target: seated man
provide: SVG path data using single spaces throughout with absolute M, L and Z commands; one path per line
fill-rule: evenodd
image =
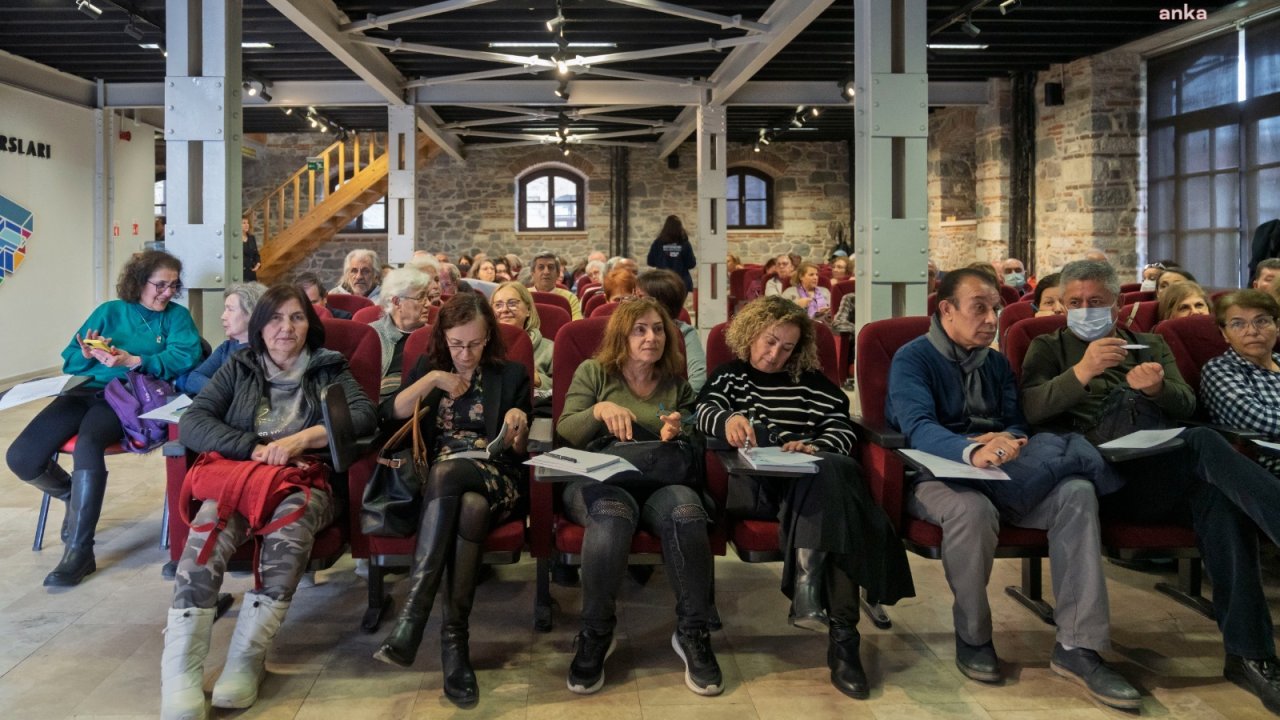
M 351 312 L 327 305 L 327 293 L 319 277 L 315 273 L 307 272 L 297 276 L 294 281 L 294 285 L 304 293 L 312 304 L 316 306 L 325 307 L 334 318 L 349 320 L 353 318 Z
M 379 286 L 380 274 L 378 256 L 376 252 L 366 249 L 356 249 L 348 253 L 344 259 L 342 280 L 338 286 L 330 290 L 331 293 L 359 295 L 377 303 L 379 299 Z
M 1028 281 L 1023 262 L 1017 258 L 1011 257 L 1003 261 L 1001 266 L 1003 283 L 1008 286 L 1013 288 L 1021 295 L 1025 294 L 1031 290 Z
M 558 294 L 568 301 L 571 311 L 571 319 L 578 320 L 583 319 L 581 305 L 577 297 L 572 292 L 557 286 L 556 282 L 560 279 L 561 271 L 559 259 L 553 252 L 544 251 L 537 254 L 533 260 L 531 279 L 531 288 L 538 291 Z
M 1276 282 L 1280 277 L 1280 258 L 1268 258 L 1258 263 L 1255 273 L 1255 277 L 1252 283 L 1252 288 L 1262 290 L 1263 292 L 1272 293 L 1276 290 Z
M 1190 515 L 1213 587 L 1213 605 L 1227 653 L 1224 672 L 1227 679 L 1258 696 L 1269 710 L 1280 715 L 1280 663 L 1276 658 L 1271 617 L 1262 586 L 1255 523 L 1274 541 L 1280 541 L 1280 480 L 1235 450 L 1218 434 L 1209 428 L 1188 428 L 1181 433 L 1182 446 L 1160 454 L 1113 465 L 1126 485 L 1100 501 L 1102 515 L 1137 522 L 1169 522 Z M 1119 280 L 1111 265 L 1092 261 L 1070 262 L 1060 274 L 1069 327 L 1034 339 L 1024 361 L 1023 404 L 1029 421 L 1037 426 L 1078 430 L 1096 442 L 1105 440 L 1104 408 L 1119 406 L 1127 416 L 1144 409 L 1174 423 L 1190 416 L 1196 407 L 1194 393 L 1180 375 L 1169 348 L 1158 334 L 1135 334 L 1114 325 L 1118 314 Z
M 1140 694 L 1120 675 L 1106 665 L 1097 652 L 1109 647 L 1109 608 L 1101 557 L 1097 499 L 1094 485 L 1060 454 L 1050 461 L 1066 472 L 1040 487 L 1040 493 L 1017 503 L 996 503 L 976 487 L 929 478 L 914 483 L 907 500 L 909 513 L 942 527 L 942 563 L 952 593 L 958 669 L 970 679 L 997 683 L 1002 677 L 992 639 L 992 617 L 986 589 L 992 569 L 1001 517 L 1019 526 L 1047 530 L 1056 608 L 1057 635 L 1050 666 L 1057 673 L 1081 683 L 1098 700 L 1115 708 L 1140 708 Z M 949 272 L 938 287 L 938 307 L 927 334 L 905 345 L 892 360 L 885 410 L 888 423 L 906 434 L 912 448 L 978 467 L 1004 466 L 1015 461 L 1028 447 L 1026 423 L 1018 406 L 1016 383 L 1007 359 L 988 348 L 996 335 L 1000 297 L 996 280 L 983 271 L 967 268 Z M 1014 482 L 1031 481 L 1020 474 L 1030 467 L 1016 464 L 1007 468 Z M 1078 435 L 1074 442 L 1096 460 L 1095 468 L 1103 468 L 1101 460 Z M 1050 442 L 1058 438 L 1047 436 L 1036 440 Z

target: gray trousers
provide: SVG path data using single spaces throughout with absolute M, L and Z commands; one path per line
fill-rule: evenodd
M 1093 484 L 1077 477 L 1062 482 L 1050 495 L 1023 517 L 1005 517 L 1006 521 L 1018 527 L 1047 530 L 1058 643 L 1101 651 L 1109 649 L 1109 605 L 1102 565 L 1097 499 Z M 955 630 L 963 641 L 971 645 L 981 645 L 992 639 L 992 618 L 986 587 L 991 575 L 1001 516 L 988 497 L 974 489 L 938 481 L 916 483 L 908 497 L 908 513 L 942 527 L 942 561 L 946 578 L 954 595 L 953 614 Z

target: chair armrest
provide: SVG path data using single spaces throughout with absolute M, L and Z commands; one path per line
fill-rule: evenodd
M 1268 436 L 1253 430 L 1240 427 L 1221 425 L 1206 421 L 1198 420 L 1188 420 L 1183 423 L 1189 427 L 1204 427 L 1213 430 L 1221 435 L 1230 443 L 1234 445 L 1248 445 L 1254 440 L 1265 440 Z M 1266 449 L 1258 446 L 1252 446 L 1265 453 Z
M 716 437 L 711 436 L 707 436 L 705 440 L 705 450 L 713 452 L 717 452 L 734 450 L 735 448 L 726 441 Z
M 321 395 L 323 419 L 330 451 L 332 465 L 335 472 L 344 472 L 358 459 L 357 441 L 344 388 L 339 384 L 331 384 L 322 390 Z
M 530 426 L 527 449 L 531 453 L 539 453 L 548 451 L 553 449 L 553 425 L 550 418 L 535 418 Z
M 169 458 L 185 458 L 187 454 L 188 450 L 179 440 L 170 440 L 162 445 L 162 456 Z
M 907 441 L 905 435 L 882 424 L 873 424 L 868 422 L 861 416 L 853 416 L 852 421 L 866 439 L 874 444 L 887 449 L 902 449 L 907 447 Z

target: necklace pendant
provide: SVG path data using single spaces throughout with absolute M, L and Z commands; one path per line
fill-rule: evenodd
M 157 344 L 161 344 L 163 343 L 163 339 L 161 335 L 157 335 L 156 338 L 156 342 Z

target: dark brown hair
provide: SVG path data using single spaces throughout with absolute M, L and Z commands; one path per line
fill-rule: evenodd
M 263 355 L 267 353 L 266 344 L 262 337 L 262 332 L 280 307 L 290 300 L 296 300 L 300 305 L 307 318 L 308 324 L 306 339 L 306 346 L 309 351 L 313 351 L 322 346 L 325 339 L 325 330 L 314 308 L 303 291 L 296 286 L 280 283 L 269 288 L 258 301 L 249 319 L 248 343 L 253 352 Z
M 428 353 L 431 369 L 451 371 L 454 365 L 445 334 L 447 330 L 470 323 L 478 317 L 483 318 L 487 329 L 487 340 L 480 359 L 479 365 L 491 367 L 501 364 L 505 357 L 505 348 L 498 322 L 488 301 L 482 294 L 473 292 L 459 292 L 442 305 L 432 330 L 431 344 Z
M 630 358 L 628 338 L 636 322 L 648 312 L 656 312 L 662 320 L 665 338 L 662 357 L 654 364 L 654 372 L 661 385 L 681 375 L 685 370 L 685 360 L 680 350 L 681 335 L 671 318 L 660 304 L 651 298 L 641 298 L 633 301 L 620 303 L 610 317 L 598 349 L 594 357 L 610 375 L 621 377 L 623 369 Z
M 652 269 L 640 274 L 637 279 L 638 287 L 643 291 L 645 295 L 654 299 L 661 305 L 673 319 L 678 317 L 680 311 L 683 307 L 688 291 L 681 277 L 669 269 Z
M 168 269 L 176 271 L 181 282 L 182 262 L 174 256 L 160 250 L 148 250 L 133 255 L 122 269 L 118 277 L 116 288 L 117 296 L 127 302 L 135 303 L 140 301 L 145 284 L 158 269 Z

